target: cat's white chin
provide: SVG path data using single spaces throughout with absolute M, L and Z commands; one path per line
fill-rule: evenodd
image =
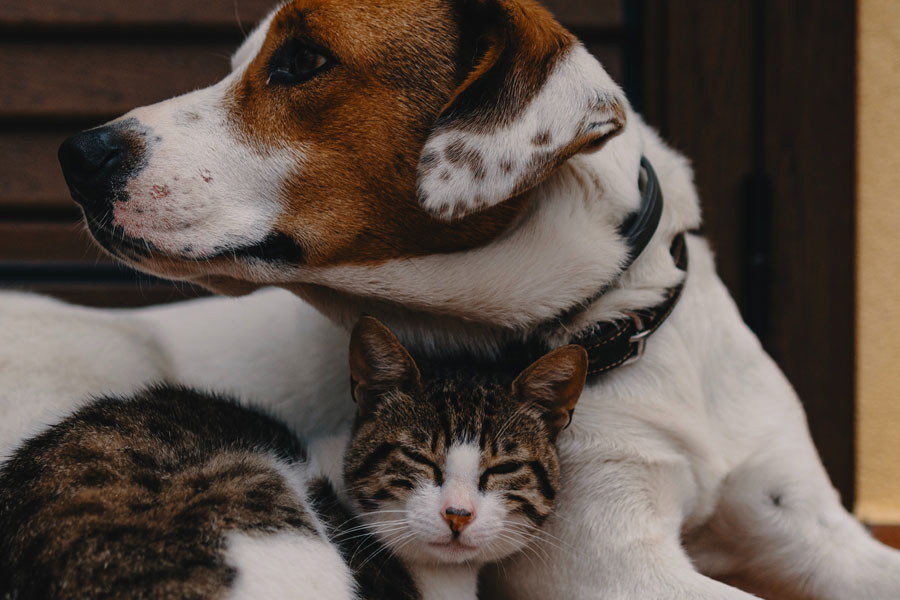
M 438 562 L 445 563 L 482 562 L 477 560 L 482 553 L 482 549 L 476 546 L 468 545 L 458 540 L 453 540 L 448 542 L 433 542 L 426 545 L 428 551 Z
M 428 564 L 432 565 L 451 564 L 467 564 L 471 566 L 476 566 L 500 560 L 522 549 L 523 544 L 498 539 L 488 540 L 466 540 L 464 535 L 459 538 L 436 541 L 426 539 L 421 539 L 414 543 L 408 543 L 396 554 L 404 560 L 411 564 Z

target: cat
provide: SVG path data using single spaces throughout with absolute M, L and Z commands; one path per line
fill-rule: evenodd
M 154 387 L 127 399 L 107 398 L 92 401 L 55 426 L 26 442 L 0 469 L 0 597 L 4 600 L 56 600 L 106 598 L 295 598 L 383 600 L 475 600 L 479 567 L 521 550 L 540 552 L 530 543 L 539 538 L 540 527 L 551 514 L 560 481 L 555 439 L 568 424 L 584 383 L 588 361 L 584 349 L 572 346 L 551 352 L 514 378 L 499 370 L 416 362 L 389 329 L 372 317 L 363 317 L 353 331 L 350 350 L 353 396 L 359 408 L 348 442 L 314 444 L 324 455 L 311 456 L 305 444 L 276 419 L 227 399 L 182 388 Z M 339 464 L 339 473 L 331 473 L 326 464 Z

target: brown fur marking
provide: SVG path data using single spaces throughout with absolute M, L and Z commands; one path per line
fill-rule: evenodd
M 533 137 L 531 141 L 533 145 L 538 146 L 546 146 L 552 143 L 552 132 L 548 129 L 540 132 Z

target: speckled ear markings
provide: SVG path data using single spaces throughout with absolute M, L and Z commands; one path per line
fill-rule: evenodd
M 448 221 L 493 206 L 538 185 L 557 167 L 578 152 L 597 150 L 625 127 L 625 103 L 620 90 L 587 51 L 542 8 L 534 3 L 499 0 L 481 0 L 470 3 L 462 18 L 474 21 L 468 26 L 481 28 L 477 39 L 485 48 L 474 68 L 442 112 L 426 144 L 418 167 L 418 192 L 421 205 L 435 216 Z

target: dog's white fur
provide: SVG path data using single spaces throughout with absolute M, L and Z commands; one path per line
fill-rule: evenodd
M 349 334 L 322 318 L 318 313 L 287 292 L 271 290 L 233 301 L 210 299 L 135 311 L 100 311 L 68 306 L 58 301 L 0 290 L 0 458 L 22 440 L 54 422 L 93 395 L 110 394 L 125 396 L 155 381 L 179 382 L 192 387 L 221 391 L 266 406 L 306 436 L 335 430 L 353 413 L 346 401 L 350 398 L 349 373 L 345 371 Z
M 783 598 L 826 600 L 894 600 L 900 597 L 900 554 L 879 544 L 842 508 L 812 445 L 801 405 L 792 388 L 746 326 L 718 277 L 706 242 L 689 237 L 691 263 L 683 298 L 670 319 L 651 339 L 641 362 L 616 370 L 584 391 L 573 426 L 559 438 L 564 478 L 556 514 L 546 526 L 555 542 L 541 548 L 547 560 L 512 559 L 487 578 L 491 598 L 601 598 L 605 600 L 748 599 L 750 595 L 713 577 Z M 346 326 L 366 307 L 383 317 L 407 342 L 429 351 L 446 344 L 491 352 L 501 342 L 498 325 L 523 332 L 610 282 L 626 252 L 614 228 L 638 203 L 638 161 L 645 154 L 658 171 L 666 201 L 664 219 L 650 247 L 609 292 L 585 313 L 575 327 L 657 303 L 665 289 L 682 278 L 667 251 L 674 235 L 699 224 L 699 206 L 687 161 L 665 146 L 629 109 L 627 129 L 597 154 L 575 157 L 531 193 L 536 202 L 509 234 L 478 250 L 367 267 L 295 268 L 277 273 L 250 260 L 238 268 L 247 279 L 313 282 L 375 300 L 354 303 L 333 295 L 317 302 L 321 310 Z M 126 392 L 158 378 L 228 392 L 273 409 L 303 434 L 333 430 L 352 416 L 346 367 L 347 335 L 285 292 L 263 292 L 241 300 L 204 300 L 167 308 L 117 313 L 81 310 L 29 296 L 0 297 L 0 407 L 4 412 L 0 433 L 6 448 L 75 406 L 87 393 Z M 155 115 L 205 99 L 199 94 L 154 107 Z M 249 61 L 258 32 L 237 56 Z M 388 313 L 378 299 L 405 306 Z M 564 343 L 569 332 L 557 332 L 552 339 Z M 558 101 L 543 95 L 536 102 Z

